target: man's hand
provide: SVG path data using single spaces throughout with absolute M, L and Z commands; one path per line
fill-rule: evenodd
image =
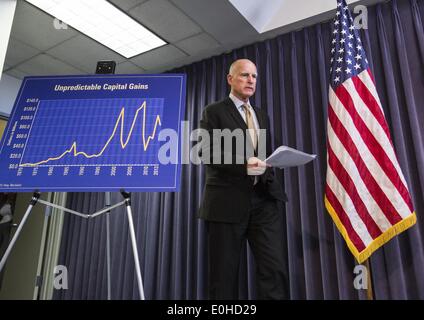
M 248 159 L 247 166 L 247 174 L 250 175 L 254 176 L 261 175 L 263 174 L 268 166 L 265 162 L 261 160 L 256 157 L 252 157 Z

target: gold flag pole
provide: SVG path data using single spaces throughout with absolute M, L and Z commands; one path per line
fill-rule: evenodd
M 369 257 L 364 263 L 367 270 L 367 298 L 368 300 L 372 300 L 374 299 L 373 294 L 372 279 L 371 270 L 371 266 L 369 262 Z

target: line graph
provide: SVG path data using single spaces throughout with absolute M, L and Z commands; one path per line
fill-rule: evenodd
M 156 150 L 148 150 L 149 147 L 156 149 L 158 144 L 154 143 L 158 128 L 161 124 L 161 117 L 163 106 L 163 99 L 80 99 L 76 100 L 41 100 L 38 105 L 38 110 L 34 117 L 19 167 L 32 167 L 46 165 L 89 165 L 93 163 L 114 165 L 121 164 L 123 159 L 127 160 L 125 165 L 133 165 L 148 164 L 155 160 L 152 155 Z
M 60 192 L 87 191 L 91 192 L 124 190 L 137 192 L 178 191 L 180 184 L 181 163 L 180 162 L 185 103 L 186 76 L 182 74 L 143 74 L 141 75 L 86 75 L 64 76 L 32 76 L 24 78 L 9 119 L 7 127 L 0 143 L 0 192 L 20 192 L 47 191 Z
M 139 115 L 140 110 L 143 110 L 142 121 L 142 132 L 143 148 L 145 152 L 148 147 L 151 140 L 155 138 L 157 127 L 159 125 L 161 125 L 161 118 L 157 114 L 154 123 L 153 133 L 146 138 L 146 114 L 147 112 L 146 101 L 144 101 L 141 106 L 137 109 L 131 125 L 131 127 L 126 139 L 124 143 L 124 135 L 125 113 L 125 107 L 122 107 L 121 111 L 110 136 L 100 152 L 93 154 L 88 154 L 83 151 L 78 151 L 77 143 L 78 142 L 74 141 L 69 149 L 65 150 L 62 154 L 56 157 L 53 157 L 33 163 L 23 163 L 19 165 L 22 167 L 31 167 L 62 159 L 65 155 L 70 154 L 75 157 L 81 155 L 87 158 L 87 159 L 101 157 L 108 146 L 115 136 L 117 129 L 120 123 L 120 140 L 121 148 L 125 149 L 129 142 L 133 133 L 134 128 Z

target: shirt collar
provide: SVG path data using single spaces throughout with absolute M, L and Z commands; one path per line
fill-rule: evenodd
M 249 99 L 247 103 L 246 103 L 238 98 L 234 95 L 231 93 L 230 92 L 229 97 L 233 102 L 237 108 L 238 109 L 239 109 L 245 104 L 246 104 L 251 108 L 250 102 Z

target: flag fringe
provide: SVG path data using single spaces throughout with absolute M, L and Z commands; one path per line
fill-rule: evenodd
M 375 251 L 390 240 L 395 236 L 404 231 L 412 226 L 416 223 L 416 215 L 414 210 L 410 215 L 391 227 L 378 237 L 371 242 L 363 251 L 359 252 L 351 241 L 346 230 L 335 211 L 326 197 L 324 198 L 325 205 L 335 224 L 345 240 L 351 252 L 359 263 L 361 263 L 367 259 Z

